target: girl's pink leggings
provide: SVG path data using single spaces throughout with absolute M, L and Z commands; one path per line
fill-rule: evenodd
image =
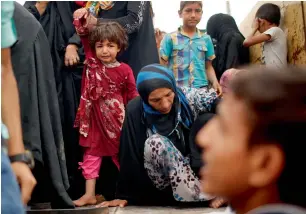
M 85 150 L 85 152 L 83 158 L 83 162 L 79 162 L 80 168 L 82 169 L 82 173 L 84 177 L 86 180 L 95 179 L 99 177 L 99 173 L 102 162 L 102 157 L 100 156 L 95 156 L 87 154 Z M 112 160 L 119 170 L 120 169 L 118 156 L 112 156 Z

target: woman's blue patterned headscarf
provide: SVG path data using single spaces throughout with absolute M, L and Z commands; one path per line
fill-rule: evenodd
M 146 66 L 142 68 L 138 75 L 136 84 L 139 93 L 143 101 L 143 105 L 144 111 L 146 115 L 150 115 L 151 117 L 155 115 L 163 115 L 151 107 L 148 102 L 148 98 L 151 92 L 159 88 L 167 88 L 172 89 L 175 95 L 176 102 L 173 103 L 174 106 L 171 108 L 181 109 L 174 112 L 180 113 L 181 121 L 186 127 L 190 127 L 193 121 L 193 116 L 187 100 L 184 94 L 181 89 L 176 86 L 176 81 L 172 71 L 165 67 L 159 64 L 152 64 Z

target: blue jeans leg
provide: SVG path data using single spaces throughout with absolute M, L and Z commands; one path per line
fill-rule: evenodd
M 10 162 L 6 154 L 2 151 L 1 152 L 1 213 L 6 214 L 24 214 L 25 212 L 22 201 L 21 200 L 21 195 L 19 187 L 15 176 L 11 168 Z

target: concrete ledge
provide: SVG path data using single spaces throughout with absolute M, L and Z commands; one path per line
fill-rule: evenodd
M 27 214 L 109 214 L 109 208 L 101 208 L 87 207 L 83 207 L 85 208 L 67 209 L 54 209 L 36 210 L 29 210 L 28 209 Z

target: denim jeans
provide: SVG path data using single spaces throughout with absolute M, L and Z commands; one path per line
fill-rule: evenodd
M 25 212 L 22 201 L 21 200 L 21 195 L 19 187 L 15 176 L 12 171 L 10 162 L 7 155 L 4 153 L 2 149 L 1 150 L 1 213 L 6 214 L 24 214 Z

